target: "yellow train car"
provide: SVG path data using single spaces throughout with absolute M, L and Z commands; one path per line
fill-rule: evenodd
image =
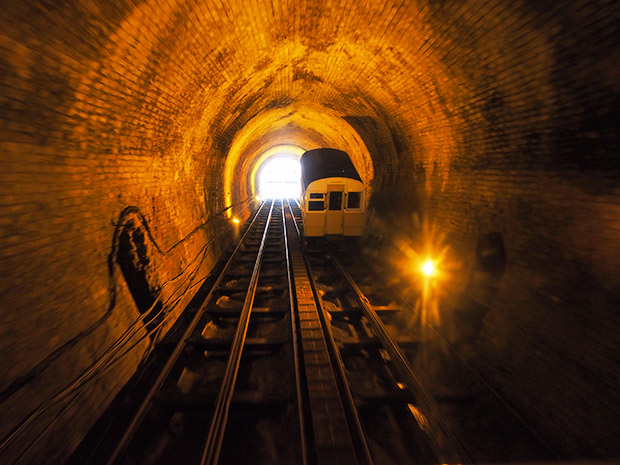
M 358 173 L 346 152 L 340 150 L 328 148 L 320 148 L 305 152 L 301 158 L 301 182 L 302 186 L 301 207 L 305 237 L 321 237 L 334 235 L 351 236 L 360 236 L 363 230 L 366 212 L 366 192 L 365 187 Z

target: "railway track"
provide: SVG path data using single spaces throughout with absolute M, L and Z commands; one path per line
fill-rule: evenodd
M 319 465 L 346 464 L 350 465 L 467 462 L 466 454 L 447 428 L 420 386 L 398 344 L 377 313 L 399 312 L 393 304 L 374 307 L 338 259 L 303 247 L 299 207 L 295 202 L 264 201 L 202 303 L 193 310 L 186 329 L 115 444 L 100 463 L 113 464 L 218 464 L 257 463 Z
M 346 241 L 336 243 L 334 257 L 324 252 L 331 247 L 322 244 L 318 249 L 309 248 L 305 254 L 306 268 L 314 293 L 318 311 L 322 318 L 324 337 L 327 342 L 343 396 L 343 402 L 348 410 L 355 433 L 361 437 L 357 448 L 364 452 L 357 463 L 460 463 L 469 461 L 464 449 L 450 431 L 440 414 L 434 401 L 423 389 L 400 346 L 415 347 L 419 342 L 403 338 L 387 328 L 378 314 L 397 315 L 405 310 L 393 299 L 374 305 L 335 255 L 354 255 L 357 251 Z M 300 219 L 299 205 L 295 202 L 288 205 L 292 216 Z
M 294 364 L 291 329 L 282 210 L 278 202 L 264 202 L 203 302 L 195 311 L 180 340 L 136 412 L 122 437 L 105 463 L 190 463 L 215 464 L 220 460 L 240 463 L 245 455 L 253 455 L 260 462 L 278 461 L 295 463 L 300 453 L 299 441 L 281 440 L 285 447 L 277 441 L 292 429 L 298 431 L 297 408 L 289 408 L 296 403 L 294 370 L 285 368 Z

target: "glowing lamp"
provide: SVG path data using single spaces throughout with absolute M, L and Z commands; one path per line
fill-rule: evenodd
M 233 223 L 238 224 L 240 223 L 240 220 L 236 218 L 234 218 L 232 219 Z
M 432 273 L 434 269 L 434 267 L 431 261 L 429 260 L 423 265 L 422 270 L 427 276 L 430 276 Z

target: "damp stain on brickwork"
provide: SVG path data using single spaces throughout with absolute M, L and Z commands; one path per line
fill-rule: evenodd
M 158 300 L 160 288 L 156 272 L 157 266 L 154 262 L 157 249 L 155 245 L 151 240 L 148 231 L 148 227 L 143 218 L 137 216 L 127 219 L 122 226 L 118 238 L 118 249 L 116 255 L 116 260 L 138 309 L 139 313 L 144 316 L 144 323 L 151 337 L 154 338 L 153 331 L 165 315 L 161 315 L 163 305 Z

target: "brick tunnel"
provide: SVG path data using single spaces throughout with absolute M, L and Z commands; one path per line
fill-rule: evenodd
M 371 192 L 366 236 L 386 242 L 413 244 L 430 233 L 443 248 L 451 271 L 438 303 L 439 323 L 446 326 L 469 360 L 530 424 L 569 459 L 620 458 L 620 242 L 619 71 L 620 3 L 609 0 L 556 2 L 482 0 L 367 2 L 347 1 L 81 0 L 70 2 L 24 0 L 4 3 L 0 16 L 0 231 L 0 289 L 0 435 L 5 463 L 63 463 L 175 320 L 236 235 L 232 217 L 246 220 L 255 206 L 257 168 L 283 146 L 295 153 L 324 146 L 347 150 Z M 479 255 L 489 241 L 506 249 L 501 271 L 476 288 L 481 273 L 491 276 L 497 267 Z M 158 313 L 165 321 L 157 333 L 142 338 Z

